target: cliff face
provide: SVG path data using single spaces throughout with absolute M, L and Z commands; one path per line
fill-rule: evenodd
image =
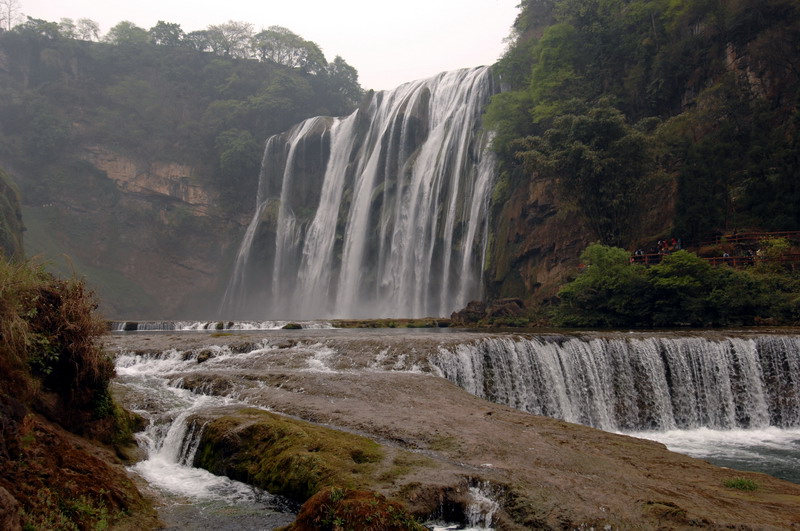
M 226 258 L 235 247 L 243 221 L 221 213 L 219 194 L 212 188 L 199 182 L 195 176 L 203 170 L 183 164 L 134 159 L 101 145 L 91 145 L 81 152 L 82 163 L 78 170 L 83 185 L 45 202 L 26 206 L 24 213 L 30 235 L 29 255 L 40 254 L 49 257 L 70 256 L 69 265 L 85 276 L 101 298 L 101 309 L 108 318 L 206 318 L 215 309 Z M 60 259 L 54 265 L 63 267 Z
M 487 274 L 487 284 L 490 297 L 495 298 L 526 296 L 529 302 L 539 301 L 555 294 L 556 289 L 578 265 L 578 256 L 591 240 L 581 218 L 578 213 L 565 211 L 556 196 L 556 182 L 531 179 L 528 183 L 515 187 L 508 200 L 497 208 L 494 218 L 495 230 L 490 251 L 492 261 Z
M 24 227 L 22 223 L 22 216 L 18 193 L 8 174 L 0 168 L 0 255 L 10 259 L 15 258 L 20 258 L 24 256 L 23 241 L 23 235 Z
M 518 296 L 535 303 L 556 294 L 559 284 L 578 268 L 580 252 L 592 241 L 634 249 L 651 247 L 659 238 L 674 237 L 691 242 L 707 241 L 715 232 L 749 228 L 771 231 L 796 230 L 800 225 L 795 176 L 800 165 L 797 136 L 800 113 L 800 78 L 797 67 L 800 15 L 796 2 L 782 0 L 766 3 L 748 0 L 711 7 L 689 2 L 636 2 L 641 11 L 621 2 L 574 12 L 571 2 L 536 2 L 521 2 L 512 45 L 495 69 L 510 87 L 491 102 L 485 119 L 498 131 L 495 142 L 501 161 L 501 176 L 495 189 L 491 227 L 493 235 L 485 276 L 489 298 Z M 602 142 L 609 127 L 588 128 L 597 111 L 607 105 L 613 106 L 644 150 L 616 151 Z M 596 228 L 607 217 L 625 228 L 621 236 L 607 237 Z M 604 186 L 619 182 L 643 152 L 643 163 L 627 187 Z M 606 161 L 616 162 L 615 170 L 602 174 Z M 596 200 L 603 208 L 577 208 Z M 582 123 L 585 129 L 563 126 Z M 572 189 L 557 184 L 572 181 Z

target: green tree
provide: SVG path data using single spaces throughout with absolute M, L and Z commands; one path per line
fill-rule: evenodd
M 562 326 L 591 327 L 614 327 L 647 326 L 649 322 L 646 306 L 651 288 L 643 266 L 630 264 L 630 254 L 623 249 L 605 246 L 600 244 L 592 244 L 581 254 L 581 260 L 584 265 L 583 271 L 571 282 L 565 285 L 558 293 L 559 302 L 554 315 L 555 322 Z
M 46 21 L 45 20 L 28 17 L 26 22 L 16 28 L 20 33 L 31 36 L 42 37 L 49 40 L 56 40 L 61 36 L 58 23 Z
M 358 74 L 357 70 L 346 62 L 342 57 L 337 55 L 333 61 L 327 65 L 325 71 L 327 84 L 331 93 L 331 97 L 328 103 L 328 113 L 335 115 L 343 115 L 351 111 L 360 101 L 363 96 L 363 91 L 358 81 Z
M 574 202 L 585 216 L 594 234 L 601 242 L 612 245 L 625 244 L 632 238 L 641 214 L 641 199 L 652 171 L 654 162 L 651 152 L 651 142 L 645 135 L 629 125 L 620 111 L 606 104 L 601 104 L 582 113 L 560 116 L 542 136 L 528 138 L 520 142 L 517 155 L 534 175 L 559 180 L 561 195 L 569 202 Z
M 149 38 L 148 31 L 129 21 L 122 21 L 111 28 L 104 38 L 106 42 L 120 46 L 129 45 L 144 44 L 148 42 Z
M 679 251 L 675 253 L 665 256 L 661 263 L 649 269 L 648 276 L 653 288 L 651 295 L 652 301 L 651 318 L 655 326 L 698 325 L 706 325 L 711 324 L 713 314 L 710 296 L 717 285 L 718 276 L 710 264 L 694 254 L 686 251 Z
M 201 52 L 211 51 L 209 35 L 209 32 L 205 30 L 198 30 L 186 34 L 182 42 L 183 45 Z
M 153 43 L 159 45 L 176 47 L 181 45 L 185 35 L 179 24 L 173 23 L 169 23 L 159 20 L 149 31 L 150 38 Z
M 272 26 L 266 30 L 260 32 L 253 37 L 253 47 L 260 61 L 269 61 L 286 66 L 317 74 L 322 72 L 327 64 L 323 54 L 316 44 L 301 37 L 285 27 L 277 26 Z M 343 64 L 338 67 L 343 69 Z
M 250 42 L 253 32 L 253 25 L 249 23 L 230 20 L 228 22 L 221 24 L 209 26 L 206 30 L 206 34 L 209 46 L 213 52 L 220 56 L 234 58 L 246 58 L 250 56 Z

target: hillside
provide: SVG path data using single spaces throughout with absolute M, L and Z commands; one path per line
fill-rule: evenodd
M 507 90 L 493 99 L 485 121 L 497 131 L 495 146 L 501 160 L 501 171 L 493 196 L 493 237 L 487 274 L 490 297 L 523 296 L 539 301 L 549 298 L 577 267 L 579 254 L 591 241 L 631 249 L 653 245 L 659 239 L 675 237 L 690 245 L 715 233 L 731 233 L 734 229 L 793 230 L 800 228 L 800 190 L 797 186 L 800 114 L 800 10 L 793 0 L 692 2 L 680 0 L 530 0 L 522 3 L 509 49 L 495 69 Z
M 201 317 L 210 309 L 198 304 L 200 300 L 215 300 L 239 236 L 253 208 L 264 139 L 312 115 L 349 113 L 361 97 L 356 72 L 339 57 L 322 71 L 265 60 L 236 58 L 183 46 L 147 42 L 95 43 L 62 36 L 53 23 L 34 20 L 0 35 L 0 164 L 14 176 L 21 193 L 29 255 L 44 254 L 58 270 L 84 273 L 101 298 L 103 312 L 110 317 Z

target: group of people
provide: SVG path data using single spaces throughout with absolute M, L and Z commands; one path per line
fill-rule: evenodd
M 680 238 L 673 237 L 670 239 L 659 240 L 656 244 L 647 251 L 640 248 L 636 250 L 630 260 L 632 264 L 636 262 L 643 263 L 656 263 L 660 261 L 661 256 L 682 249 L 682 242 Z

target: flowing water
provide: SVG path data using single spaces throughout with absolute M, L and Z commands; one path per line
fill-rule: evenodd
M 341 371 L 401 371 L 431 374 L 446 378 L 473 394 L 529 412 L 660 441 L 673 450 L 734 468 L 759 471 L 800 483 L 800 336 L 767 334 L 625 334 L 523 335 L 397 330 L 376 331 L 309 329 L 288 337 L 286 332 L 259 332 L 260 340 L 238 349 L 210 341 L 205 347 L 198 332 L 181 332 L 201 341 L 193 349 L 118 353 L 116 392 L 124 405 L 149 419 L 148 429 L 137 437 L 148 458 L 132 468 L 168 501 L 162 515 L 172 527 L 182 529 L 270 529 L 290 522 L 294 517 L 286 502 L 253 488 L 191 467 L 203 425 L 193 413 L 224 414 L 228 407 L 264 407 L 258 393 L 267 383 L 258 377 L 271 371 L 300 370 L 335 375 Z M 498 503 L 491 498 L 491 485 L 473 485 L 471 515 L 464 514 L 472 529 L 489 529 Z M 208 384 L 184 386 L 185 379 L 200 374 Z M 246 383 L 232 376 L 248 374 Z M 453 528 L 443 523 L 430 527 Z
M 448 315 L 481 295 L 481 274 L 487 239 L 487 210 L 495 172 L 495 159 L 488 147 L 490 136 L 481 129 L 481 113 L 496 90 L 488 66 L 449 72 L 372 95 L 366 104 L 346 118 L 315 117 L 267 140 L 262 165 L 255 213 L 243 238 L 219 314 L 237 318 L 308 319 Z
M 197 365 L 197 359 L 172 350 L 161 353 L 146 355 L 123 354 L 117 357 L 117 393 L 128 408 L 144 416 L 149 422 L 147 429 L 136 436 L 140 446 L 146 453 L 146 458 L 131 468 L 149 483 L 163 504 L 158 513 L 170 529 L 193 530 L 253 530 L 270 529 L 291 523 L 295 517 L 290 504 L 263 491 L 191 466 L 202 427 L 188 421 L 192 414 L 237 403 L 235 398 L 195 394 L 180 387 L 180 381 L 171 378 L 170 374 L 192 365 Z
M 225 376 L 247 371 L 256 381 L 264 368 L 301 366 L 303 370 L 332 374 L 338 370 L 332 365 L 347 353 L 313 334 L 331 334 L 323 328 L 309 328 L 306 341 L 294 342 L 289 348 L 284 338 L 276 344 L 267 339 L 247 344 L 245 348 L 233 349 L 224 345 L 209 345 L 188 350 L 168 349 L 160 352 L 151 348 L 140 352 L 122 351 L 116 357 L 115 394 L 124 406 L 144 416 L 149 423 L 145 431 L 137 434 L 137 439 L 147 458 L 130 468 L 157 491 L 164 504 L 159 513 L 170 529 L 271 529 L 293 522 L 297 507 L 285 500 L 244 484 L 192 467 L 204 425 L 198 418 L 222 415 L 243 407 L 260 407 L 258 388 L 264 384 L 243 385 Z M 488 485 L 475 485 L 469 490 L 474 501 L 465 514 L 466 527 L 437 521 L 428 524 L 431 529 L 491 530 L 491 521 L 499 506 L 490 496 Z M 398 371 L 421 371 L 414 359 L 402 354 L 389 360 L 385 349 L 375 349 L 372 342 L 365 358 L 362 349 L 353 349 L 360 352 L 362 369 L 370 371 L 385 362 Z M 222 385 L 199 385 L 190 390 L 183 384 L 190 376 L 214 374 Z
M 800 484 L 800 336 L 767 335 L 721 337 L 712 333 L 691 336 L 663 335 L 625 337 L 620 335 L 511 337 L 494 337 L 443 349 L 432 360 L 437 372 L 473 394 L 532 413 L 659 441 L 675 451 L 708 460 L 721 466 L 764 472 Z

